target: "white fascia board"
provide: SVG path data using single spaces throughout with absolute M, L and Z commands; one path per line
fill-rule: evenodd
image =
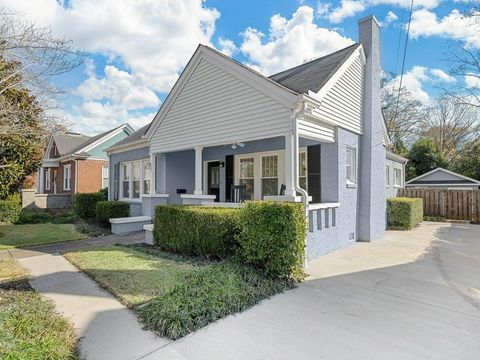
M 406 182 L 406 184 L 408 184 L 419 179 L 436 172 L 441 171 L 451 175 L 456 176 L 465 180 L 467 180 L 473 182 L 473 184 L 477 184 L 480 185 L 480 181 L 477 180 L 454 172 L 443 168 L 442 167 L 438 167 L 438 168 L 432 170 Z
M 87 152 L 93 148 L 108 140 L 112 138 L 126 129 L 131 133 L 130 131 L 134 129 L 128 124 L 124 124 L 124 125 L 109 133 L 104 136 L 88 146 L 83 148 L 76 152 L 77 153 Z
M 53 141 L 53 135 L 50 135 L 47 147 L 45 151 L 44 158 L 44 160 L 50 159 L 49 155 L 51 150 L 51 148 Z
M 204 59 L 209 62 L 253 87 L 271 97 L 286 107 L 292 108 L 295 104 L 298 94 L 249 68 L 238 63 L 233 60 L 210 49 L 200 44 L 194 54 L 187 64 L 180 76 L 152 121 L 152 123 L 144 137 L 150 141 L 164 118 L 173 104 L 194 70 L 202 59 Z
M 366 65 L 366 59 L 362 44 L 360 44 L 352 53 L 349 57 L 332 76 L 327 82 L 317 93 L 309 91 L 309 96 L 321 102 L 323 98 L 334 86 L 340 77 L 343 75 L 356 59 L 359 55 L 362 61 L 362 65 Z
M 107 154 L 108 155 L 120 153 L 131 150 L 140 149 L 138 148 L 148 147 L 149 145 L 148 141 L 145 139 L 141 139 L 127 144 L 124 144 L 116 146 L 115 145 L 106 150 Z

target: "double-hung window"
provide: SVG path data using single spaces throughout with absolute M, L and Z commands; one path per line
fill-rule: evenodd
M 49 167 L 48 169 L 44 170 L 45 178 L 45 190 L 50 190 L 51 186 L 51 171 Z
M 109 175 L 109 170 L 108 165 L 104 165 L 103 167 L 102 165 L 102 188 L 106 188 L 108 187 Z
M 147 194 L 150 192 L 152 175 L 151 165 L 150 160 L 146 159 L 144 160 L 140 160 L 121 163 L 121 175 L 120 173 L 121 181 L 121 198 L 126 200 L 131 199 L 140 199 L 143 194 Z
M 388 165 L 386 165 L 386 172 L 385 174 L 386 178 L 385 179 L 387 188 L 389 185 L 390 187 L 390 166 Z
M 254 157 L 248 157 L 244 158 L 241 158 L 239 162 L 239 181 L 240 185 L 245 185 L 245 193 L 250 199 L 254 199 Z
M 402 186 L 402 170 L 397 168 L 395 168 L 394 171 L 394 184 L 397 188 L 398 187 Z
M 262 193 L 262 198 L 265 196 L 274 196 L 278 195 L 278 155 L 269 155 L 265 156 L 262 156 L 262 175 L 261 179 Z
M 70 190 L 71 188 L 71 165 L 69 164 L 63 166 L 63 190 Z
M 299 184 L 302 189 L 307 190 L 307 162 L 307 154 L 304 150 L 299 153 L 299 165 L 298 163 L 299 169 Z
M 348 147 L 346 151 L 346 175 L 347 183 L 350 184 L 356 184 L 357 179 L 356 178 L 356 149 L 354 148 Z

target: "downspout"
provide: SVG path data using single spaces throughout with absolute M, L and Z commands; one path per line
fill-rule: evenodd
M 306 109 L 306 104 L 303 100 L 301 109 L 297 111 L 293 111 L 292 116 L 294 141 L 293 145 L 294 157 L 294 176 L 293 181 L 294 187 L 296 192 L 299 192 L 302 196 L 302 201 L 304 209 L 304 213 L 306 220 L 306 228 L 309 229 L 309 218 L 308 191 L 300 187 L 299 182 L 299 147 L 298 124 L 298 118 Z M 303 267 L 306 268 L 307 264 L 307 247 L 308 233 L 307 231 L 305 237 L 305 241 L 304 260 Z

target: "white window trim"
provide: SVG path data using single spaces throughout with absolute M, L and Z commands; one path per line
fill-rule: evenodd
M 51 170 L 52 169 L 48 168 L 46 170 L 45 186 L 45 190 L 50 190 L 51 188 Z
M 394 187 L 397 188 L 401 188 L 402 186 L 402 169 L 394 167 L 393 176 L 394 174 Z M 400 173 L 400 177 L 399 179 L 400 183 L 397 183 L 397 180 L 396 173 L 398 170 Z
M 63 190 L 71 191 L 71 164 L 65 164 L 67 165 L 63 165 Z M 67 174 L 66 169 L 68 169 L 68 177 L 65 175 Z M 67 183 L 68 187 L 66 185 Z
M 357 185 L 357 181 L 358 177 L 357 172 L 357 151 L 355 147 L 347 146 L 346 151 L 346 160 L 345 164 L 346 176 L 346 181 L 347 185 L 353 186 Z M 352 169 L 353 180 L 348 178 L 347 166 L 348 156 L 349 151 L 353 151 L 353 165 L 352 163 L 353 171 Z
M 386 187 L 389 188 L 390 188 L 391 184 L 390 179 L 390 165 L 386 165 L 385 172 L 386 170 Z M 388 169 L 388 173 L 387 171 Z
M 110 174 L 109 167 L 108 165 L 104 165 L 103 164 L 101 172 L 102 171 L 101 175 L 102 179 L 102 188 L 104 189 L 108 187 L 109 185 L 109 178 Z M 104 171 L 106 168 L 106 178 L 104 175 Z M 104 180 L 106 180 L 106 186 L 104 186 Z
M 276 150 L 274 151 L 269 151 L 249 153 L 234 155 L 234 184 L 239 186 L 240 182 L 239 172 L 240 166 L 240 159 L 249 158 L 254 158 L 254 200 L 261 200 L 262 196 L 261 192 L 262 166 L 262 157 L 266 156 L 277 155 L 278 157 L 278 192 L 282 184 L 286 184 L 285 173 L 285 150 Z M 308 186 L 308 156 L 306 147 L 299 148 L 299 153 L 306 152 L 307 168 L 307 188 Z
M 144 195 L 149 195 L 144 193 L 144 166 L 145 162 L 150 162 L 150 158 L 146 158 L 142 159 L 135 160 L 122 162 L 120 163 L 119 186 L 120 187 L 119 192 L 119 200 L 123 201 L 132 202 L 141 202 Z M 140 179 L 140 191 L 139 198 L 133 198 L 133 163 L 140 163 L 140 172 L 141 170 Z M 123 197 L 124 165 L 129 164 L 129 170 L 130 174 L 129 179 L 129 197 L 127 198 Z M 151 183 L 150 186 L 155 186 L 150 178 Z

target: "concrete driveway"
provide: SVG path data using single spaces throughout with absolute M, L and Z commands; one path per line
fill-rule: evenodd
M 425 223 L 415 230 L 407 232 L 389 232 L 384 239 L 371 243 L 359 243 L 321 258 L 309 264 L 308 270 L 311 275 L 306 282 L 296 289 L 277 296 L 237 316 L 230 316 L 178 341 L 170 344 L 144 358 L 149 360 L 158 359 L 224 359 L 339 359 L 343 360 L 354 359 L 422 359 L 480 359 L 480 225 Z

